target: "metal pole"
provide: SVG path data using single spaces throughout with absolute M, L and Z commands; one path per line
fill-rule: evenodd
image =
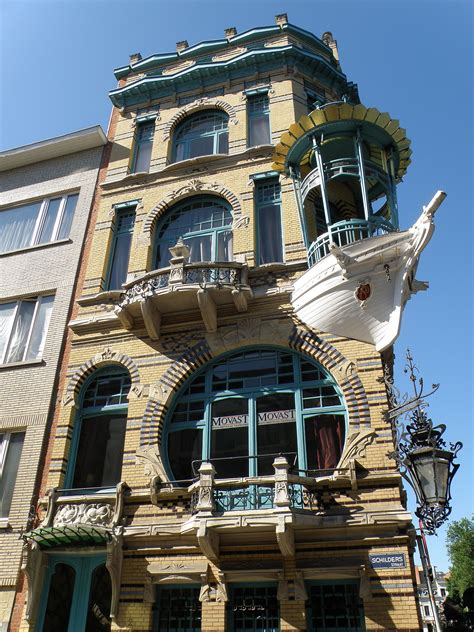
M 433 616 L 435 632 L 442 632 L 441 622 L 440 624 L 439 614 L 435 600 L 433 590 L 432 581 L 431 579 L 433 575 L 427 546 L 422 522 L 419 520 L 420 533 L 416 536 L 425 579 L 428 591 L 429 599 Z
M 317 167 L 320 175 L 321 189 L 321 194 L 323 203 L 323 207 L 328 230 L 329 240 L 331 244 L 333 240 L 331 230 L 331 222 L 329 205 L 324 174 L 324 169 L 321 155 L 320 150 L 320 146 L 315 136 L 312 137 L 314 152 L 316 159 Z
M 363 202 L 365 219 L 368 221 L 369 215 L 369 204 L 367 192 L 367 186 L 365 174 L 364 160 L 361 140 L 360 129 L 357 130 L 356 143 L 357 159 L 358 163 L 360 182 L 361 190 Z
M 305 221 L 304 208 L 304 203 L 302 198 L 301 189 L 300 174 L 299 170 L 291 165 L 289 169 L 290 173 L 290 177 L 292 178 L 294 191 L 298 209 L 301 230 L 306 251 L 308 251 L 309 243 Z

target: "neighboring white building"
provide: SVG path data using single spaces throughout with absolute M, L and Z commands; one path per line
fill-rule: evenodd
M 424 578 L 422 567 L 417 567 L 416 571 L 417 583 L 417 590 L 419 601 L 423 627 L 423 632 L 433 632 L 434 628 L 434 622 L 432 608 L 429 598 L 428 591 Z M 441 607 L 448 594 L 447 587 L 447 577 L 446 573 L 437 570 L 436 567 L 433 567 L 434 580 L 433 585 L 434 597 L 440 613 Z
M 27 527 L 31 514 L 43 445 L 47 439 L 51 411 L 57 395 L 57 378 L 85 235 L 106 138 L 100 125 L 0 153 L 0 584 L 0 630 L 5 631 L 9 628 L 20 569 L 22 542 L 19 536 Z

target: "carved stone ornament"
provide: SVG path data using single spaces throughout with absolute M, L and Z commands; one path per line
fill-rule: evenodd
M 24 544 L 22 554 L 22 564 L 21 569 L 26 576 L 28 588 L 25 618 L 32 627 L 36 622 L 39 603 L 42 590 L 44 576 L 48 563 L 47 555 L 40 550 L 39 545 L 30 541 Z
M 175 64 L 167 67 L 163 69 L 162 74 L 165 75 L 170 75 L 175 74 L 184 70 L 196 64 L 196 60 L 186 60 L 186 61 Z
M 365 453 L 367 446 L 372 444 L 376 437 L 376 431 L 369 429 L 351 433 L 348 435 L 341 458 L 339 465 L 340 469 L 349 467 L 349 462 L 355 458 L 365 456 Z
M 355 296 L 357 300 L 361 303 L 361 307 L 364 307 L 366 303 L 372 295 L 372 287 L 368 279 L 363 281 L 361 281 L 355 291 Z
M 238 121 L 235 108 L 226 101 L 224 99 L 212 97 L 201 97 L 182 107 L 164 126 L 162 140 L 165 142 L 169 140 L 172 131 L 177 124 L 188 116 L 196 111 L 209 108 L 214 108 L 224 110 L 229 116 L 229 121 L 235 124 Z
M 81 503 L 79 504 L 67 504 L 60 507 L 56 513 L 53 520 L 53 526 L 85 524 L 96 526 L 108 527 L 111 526 L 114 513 L 112 505 L 108 503 Z
M 153 477 L 158 477 L 159 482 L 166 482 L 168 479 L 159 450 L 158 445 L 153 445 L 151 446 L 143 447 L 137 449 L 136 454 L 137 460 L 144 465 L 145 476 L 152 478 Z
M 248 48 L 242 47 L 237 47 L 239 48 L 234 48 L 227 51 L 223 53 L 212 56 L 212 61 L 216 62 L 228 60 L 238 56 L 246 52 Z

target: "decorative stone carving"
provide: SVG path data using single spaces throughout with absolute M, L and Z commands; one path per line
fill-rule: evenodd
M 376 437 L 376 433 L 375 430 L 369 429 L 350 433 L 347 438 L 345 444 L 339 465 L 340 469 L 349 467 L 350 462 L 358 457 L 362 457 L 365 456 L 365 452 L 368 445 L 372 444 Z
M 150 243 L 154 226 L 159 217 L 174 204 L 182 199 L 187 197 L 195 192 L 206 193 L 206 192 L 223 197 L 231 206 L 234 221 L 238 220 L 242 215 L 241 205 L 237 196 L 224 186 L 217 182 L 205 182 L 197 178 L 193 178 L 181 187 L 171 192 L 156 206 L 149 213 L 143 224 L 143 232 L 140 238 L 143 243 Z
M 129 399 L 142 397 L 143 387 L 140 383 L 138 368 L 132 359 L 119 351 L 110 348 L 105 346 L 103 350 L 82 364 L 69 381 L 63 400 L 63 406 L 70 406 L 74 405 L 77 409 L 77 396 L 84 381 L 93 371 L 108 363 L 114 363 L 123 365 L 129 371 L 131 380 L 131 386 L 129 395 Z
M 188 60 L 177 64 L 171 65 L 163 69 L 162 75 L 170 75 L 175 74 L 193 66 L 197 62 L 194 60 Z
M 241 216 L 240 218 L 234 219 L 233 223 L 232 224 L 232 230 L 235 230 L 242 227 L 248 227 L 250 221 L 250 217 L 248 216 Z
M 118 613 L 122 566 L 123 560 L 123 534 L 116 529 L 107 543 L 106 567 L 111 577 L 111 584 L 112 590 L 110 616 L 113 622 L 115 621 Z
M 112 505 L 107 503 L 96 503 L 92 504 L 86 503 L 78 504 L 66 504 L 60 507 L 56 513 L 53 520 L 53 526 L 85 524 L 96 526 L 108 527 L 112 524 L 113 510 Z
M 237 47 L 239 48 L 234 48 L 224 53 L 218 54 L 213 56 L 211 60 L 215 62 L 228 60 L 238 56 L 246 52 L 248 48 L 241 47 Z
M 28 591 L 25 616 L 30 626 L 34 626 L 36 622 L 39 603 L 45 571 L 48 563 L 46 555 L 40 550 L 38 543 L 30 542 L 23 546 L 22 557 L 22 564 L 21 569 L 25 574 L 27 581 Z
M 155 445 L 137 449 L 136 454 L 137 460 L 144 464 L 145 476 L 152 477 L 158 477 L 158 480 L 163 482 L 168 480 L 158 447 L 157 445 Z
M 229 115 L 229 119 L 231 122 L 238 121 L 234 107 L 222 99 L 218 98 L 202 97 L 186 105 L 178 111 L 164 127 L 162 141 L 168 141 L 174 128 L 178 123 L 189 115 L 201 109 L 212 108 L 224 110 Z

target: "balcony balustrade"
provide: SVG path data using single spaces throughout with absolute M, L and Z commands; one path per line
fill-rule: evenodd
M 176 313 L 199 308 L 207 331 L 212 332 L 217 330 L 217 306 L 233 304 L 238 312 L 245 312 L 248 308 L 248 299 L 252 297 L 252 292 L 247 279 L 248 270 L 245 264 L 234 262 L 204 262 L 188 263 L 184 257 L 174 257 L 169 267 L 153 271 L 125 285 L 125 291 L 116 310 L 117 315 L 126 329 L 134 329 L 136 317 L 142 317 L 149 336 L 154 340 L 159 339 L 160 331 L 161 315 Z
M 357 219 L 344 220 L 328 226 L 328 232 L 318 237 L 310 246 L 308 250 L 308 264 L 311 267 L 321 260 L 322 258 L 330 253 L 332 244 L 341 247 L 369 238 L 393 232 L 397 230 L 391 223 L 382 217 L 372 216 L 367 220 Z

